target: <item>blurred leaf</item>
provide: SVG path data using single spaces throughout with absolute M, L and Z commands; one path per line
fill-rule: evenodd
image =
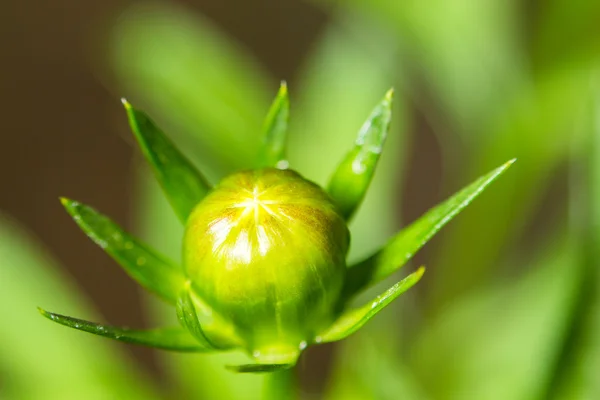
M 49 324 L 36 311 L 36 306 L 42 304 L 59 309 L 67 309 L 80 314 L 93 315 L 77 288 L 56 267 L 44 248 L 30 238 L 15 224 L 0 215 L 0 257 L 2 264 L 0 271 L 0 281 L 2 285 L 0 292 L 0 306 L 4 322 L 0 324 L 0 397 L 5 400 L 20 399 L 80 399 L 101 400 L 111 398 L 144 399 L 158 399 L 151 382 L 141 378 L 132 362 L 117 352 L 115 347 L 95 338 Z
M 553 373 L 550 377 L 545 391 L 540 398 L 549 399 L 594 399 L 600 397 L 600 383 L 597 377 L 600 370 L 600 269 L 598 264 L 600 241 L 600 69 L 596 69 L 590 80 L 590 104 L 586 113 L 587 117 L 573 137 L 575 141 L 579 135 L 591 136 L 590 145 L 583 156 L 575 151 L 569 165 L 571 169 L 569 191 L 571 232 L 570 237 L 579 249 L 577 262 L 573 265 L 574 273 L 578 275 L 577 288 L 571 311 L 568 328 L 563 337 L 559 353 L 553 363 Z
M 185 224 L 193 208 L 205 197 L 211 186 L 186 157 L 182 155 L 175 146 L 144 112 L 135 109 L 123 98 L 123 103 L 127 112 L 131 128 L 145 157 L 152 168 L 155 176 L 179 219 Z
M 106 325 L 91 322 L 46 311 L 40 308 L 39 310 L 42 315 L 50 320 L 65 326 L 75 329 L 124 342 L 159 348 L 166 350 L 189 352 L 194 352 L 210 350 L 205 347 L 200 346 L 196 340 L 185 330 L 181 328 L 161 328 L 146 330 L 137 330 Z
M 327 190 L 341 211 L 346 220 L 350 219 L 362 201 L 368 189 L 376 168 L 387 135 L 392 114 L 391 108 L 392 104 L 393 90 L 389 90 L 382 101 L 378 104 L 360 130 L 353 149 L 349 152 L 338 166 L 330 180 Z
M 281 165 L 280 162 L 286 162 L 286 140 L 288 127 L 289 113 L 289 101 L 286 82 L 282 82 L 278 93 L 265 119 L 263 130 L 263 142 L 259 154 L 257 167 L 286 167 L 287 165 Z
M 475 204 L 444 233 L 444 240 L 432 264 L 437 265 L 449 264 L 454 267 L 441 269 L 432 274 L 431 304 L 434 313 L 456 295 L 474 288 L 480 282 L 489 279 L 492 270 L 503 256 L 511 253 L 510 245 L 515 245 L 522 239 L 521 234 L 535 215 L 551 184 L 557 182 L 560 177 L 556 170 L 570 157 L 573 148 L 585 150 L 587 146 L 585 137 L 571 139 L 585 108 L 589 83 L 589 75 L 566 70 L 546 73 L 535 85 L 523 86 L 520 93 L 510 100 L 481 131 L 494 132 L 471 158 L 460 163 L 461 175 L 470 174 L 506 157 L 517 157 L 519 161 L 519 172 L 503 179 L 493 188 L 495 196 L 486 196 Z M 484 235 L 476 233 L 473 228 L 481 225 L 481 221 L 486 221 L 486 226 L 494 228 L 486 229 Z M 553 195 L 552 201 L 564 199 L 563 191 Z M 467 238 L 476 238 L 477 246 Z
M 180 322 L 204 348 L 211 349 L 215 349 L 215 347 L 208 339 L 203 331 L 197 316 L 195 307 L 189 293 L 188 285 L 186 285 L 179 298 L 177 304 L 177 315 Z
M 371 301 L 360 307 L 345 312 L 336 320 L 332 326 L 319 336 L 320 338 L 319 342 L 327 343 L 343 339 L 355 332 L 395 299 L 416 284 L 421 278 L 425 271 L 425 267 L 420 267 L 417 271 L 411 274 Z
M 444 130 L 449 128 L 467 141 L 476 143 L 491 133 L 480 130 L 481 123 L 494 113 L 523 81 L 527 66 L 520 39 L 521 24 L 519 2 L 490 0 L 433 0 L 426 2 L 415 0 L 402 1 L 390 0 L 355 0 L 349 1 L 319 0 L 318 3 L 336 3 L 343 7 L 351 7 L 358 13 L 376 20 L 378 24 L 393 30 L 393 35 L 402 39 L 402 55 L 411 65 L 410 82 L 423 82 L 412 88 L 409 97 L 430 116 L 435 108 L 443 110 L 442 114 L 449 117 L 438 123 Z M 431 101 L 440 103 L 432 106 Z
M 435 381 L 435 385 L 422 385 L 431 398 L 470 400 L 528 400 L 540 398 L 552 369 L 552 362 L 556 357 L 561 340 L 568 327 L 569 315 L 576 292 L 578 277 L 573 271 L 573 264 L 577 257 L 577 251 L 562 235 L 548 243 L 533 262 L 522 261 L 521 265 L 529 265 L 532 269 L 516 281 L 512 279 L 497 279 L 490 285 L 480 286 L 478 291 L 446 306 L 444 312 L 424 324 L 411 348 L 411 356 L 406 358 L 410 363 L 409 367 L 423 383 Z
M 190 10 L 170 2 L 136 3 L 111 22 L 107 57 L 122 94 L 139 101 L 150 115 L 166 130 L 173 133 L 189 154 L 196 154 L 191 160 L 197 162 L 204 174 L 213 180 L 222 176 L 223 172 L 250 166 L 255 158 L 258 148 L 261 123 L 268 106 L 269 94 L 266 73 L 244 49 L 221 32 L 208 21 Z
M 286 370 L 291 368 L 295 365 L 291 364 L 247 364 L 243 365 L 239 365 L 235 366 L 228 365 L 227 368 L 232 371 L 240 373 L 269 373 Z
M 147 246 L 139 242 L 109 219 L 92 208 L 78 202 L 61 197 L 61 202 L 77 224 L 89 237 L 121 265 L 128 274 L 141 285 L 170 303 L 175 304 L 179 293 L 183 287 L 185 279 L 182 270 Z
M 444 202 L 431 209 L 423 216 L 392 238 L 387 245 L 367 259 L 349 268 L 346 279 L 344 290 L 346 296 L 350 297 L 365 288 L 385 278 L 400 268 L 447 223 L 451 220 L 474 200 L 486 187 L 497 179 L 515 160 L 513 159 L 478 179 Z

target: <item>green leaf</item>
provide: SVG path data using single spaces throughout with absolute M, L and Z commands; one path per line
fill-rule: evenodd
M 203 347 L 215 349 L 215 347 L 206 336 L 199 322 L 195 307 L 189 293 L 189 289 L 188 284 L 177 301 L 177 315 L 180 322 L 193 336 Z
M 141 243 L 121 229 L 118 225 L 92 208 L 78 202 L 65 198 L 61 198 L 61 202 L 68 212 L 83 231 L 97 244 L 122 266 L 131 277 L 148 290 L 156 294 L 171 304 L 175 304 L 179 294 L 184 284 L 185 280 L 180 268 L 156 253 L 152 249 Z
M 363 261 L 351 267 L 348 271 L 344 289 L 345 296 L 350 297 L 370 285 L 379 282 L 399 269 L 426 243 L 446 224 L 473 201 L 486 187 L 494 181 L 511 166 L 516 159 L 513 159 L 478 179 L 444 202 L 433 208 L 420 218 L 390 240 L 382 249 Z
M 425 267 L 420 267 L 419 269 L 394 285 L 376 298 L 364 305 L 360 307 L 346 312 L 335 321 L 333 325 L 320 335 L 318 342 L 323 343 L 331 342 L 341 340 L 354 333 L 369 321 L 374 316 L 400 295 L 405 292 L 417 283 L 421 278 L 425 271 Z
M 232 371 L 240 373 L 268 373 L 286 370 L 292 368 L 295 364 L 245 364 L 243 365 L 236 365 L 238 366 L 227 365 L 226 368 Z
M 138 330 L 104 325 L 54 313 L 38 308 L 39 312 L 45 317 L 59 324 L 78 330 L 113 339 L 124 342 L 158 348 L 168 350 L 188 352 L 210 351 L 212 349 L 201 346 L 187 331 L 179 327 L 171 328 L 161 328 L 146 330 Z
M 134 109 L 124 98 L 122 100 L 126 110 L 131 128 L 138 142 L 145 157 L 151 166 L 156 177 L 175 212 L 184 224 L 192 210 L 203 198 L 212 186 L 206 180 L 192 164 L 175 146 L 144 112 Z
M 380 157 L 390 124 L 393 90 L 391 88 L 381 102 L 377 105 L 359 131 L 354 148 L 347 154 L 334 173 L 329 183 L 327 190 L 339 207 L 344 217 L 349 220 L 363 200 L 373 176 Z
M 259 153 L 257 167 L 272 167 L 287 168 L 286 153 L 286 139 L 288 127 L 289 113 L 289 100 L 286 82 L 282 82 L 278 93 L 265 119 L 263 130 L 264 133 L 262 146 Z

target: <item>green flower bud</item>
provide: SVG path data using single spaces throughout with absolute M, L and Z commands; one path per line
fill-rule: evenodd
M 345 221 L 330 198 L 321 188 L 292 171 L 267 168 L 236 173 L 224 179 L 194 209 L 186 225 L 183 253 L 184 266 L 201 309 L 202 304 L 220 317 L 201 322 L 207 334 L 216 342 L 224 340 L 218 332 L 234 332 L 235 340 L 261 361 L 275 363 L 294 362 L 300 351 L 320 332 L 332 323 L 345 277 L 346 267 L 345 260 L 349 245 L 349 233 Z M 229 324 L 228 329 L 213 324 Z
M 292 171 L 269 168 L 286 164 L 285 141 L 289 108 L 286 87 L 283 83 L 266 119 L 262 147 L 252 170 L 232 174 L 214 188 L 146 114 L 123 101 L 134 134 L 177 216 L 186 226 L 183 247 L 183 268 L 126 232 L 110 219 L 89 206 L 64 198 L 60 199 L 67 211 L 86 234 L 114 258 L 133 279 L 175 307 L 181 327 L 133 329 L 101 324 L 41 310 L 42 315 L 62 325 L 125 342 L 178 351 L 206 353 L 240 349 L 247 351 L 254 359 L 255 363 L 227 366 L 232 371 L 247 373 L 283 371 L 294 366 L 301 351 L 310 344 L 333 342 L 347 338 L 422 278 L 425 268 L 419 268 L 371 300 L 356 307 L 349 307 L 350 300 L 365 289 L 381 281 L 399 269 L 436 233 L 511 165 L 512 160 L 478 179 L 391 238 L 387 244 L 366 258 L 347 268 L 345 262 L 350 240 L 347 225 L 365 195 L 377 164 L 390 121 L 392 92 L 388 92 L 360 130 L 354 146 L 338 166 L 325 191 Z

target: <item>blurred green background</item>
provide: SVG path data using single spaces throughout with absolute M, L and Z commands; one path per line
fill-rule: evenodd
M 487 400 L 600 399 L 600 2 L 593 0 L 359 0 L 337 1 L 264 0 L 78 1 L 4 0 L 0 8 L 0 113 L 2 120 L 0 147 L 0 399 L 260 399 L 264 377 L 236 375 L 223 369 L 223 356 L 173 354 L 114 343 L 49 323 L 37 314 L 35 306 L 80 317 L 135 327 L 153 326 L 176 317 L 144 293 L 72 223 L 57 200 L 61 194 L 91 204 L 177 260 L 182 230 L 134 148 L 119 99 L 122 95 L 151 114 L 213 181 L 241 166 L 255 150 L 262 120 L 282 78 L 288 81 L 291 100 L 290 162 L 309 179 L 324 183 L 374 105 L 391 85 L 396 91 L 392 131 L 372 187 L 353 224 L 352 259 L 363 257 L 385 242 L 390 235 L 463 186 L 512 157 L 518 163 L 429 243 L 412 262 L 429 267 L 423 282 L 341 345 L 312 348 L 301 360 L 298 369 L 301 399 L 444 399 Z

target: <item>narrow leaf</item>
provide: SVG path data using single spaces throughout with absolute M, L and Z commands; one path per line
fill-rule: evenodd
M 135 238 L 128 234 L 112 221 L 92 208 L 78 202 L 65 198 L 61 198 L 62 204 L 82 230 L 97 244 L 122 266 L 131 277 L 148 290 L 156 294 L 171 304 L 175 304 L 179 294 L 184 284 L 185 279 L 179 267 L 157 254 L 149 247 L 139 242 Z
M 365 260 L 353 266 L 348 270 L 344 290 L 344 295 L 349 298 L 368 286 L 376 283 L 389 276 L 400 268 L 447 223 L 466 207 L 490 184 L 494 181 L 514 163 L 515 158 L 480 178 L 444 202 L 431 209 L 423 216 L 395 236 L 380 250 Z
M 239 365 L 235 366 L 227 365 L 226 368 L 232 371 L 240 373 L 268 373 L 280 371 L 285 370 L 292 368 L 295 364 L 247 364 L 243 365 Z
M 419 269 L 394 285 L 376 298 L 361 307 L 343 313 L 326 332 L 321 335 L 318 341 L 320 343 L 324 343 L 336 341 L 343 339 L 355 332 L 368 322 L 374 316 L 399 296 L 416 284 L 421 278 L 425 271 L 425 267 L 420 267 Z
M 258 158 L 257 167 L 275 167 L 283 169 L 287 168 L 286 153 L 286 139 L 288 127 L 289 113 L 289 101 L 287 87 L 286 83 L 282 81 L 278 94 L 273 102 L 264 122 L 263 133 L 263 141 Z
M 138 142 L 145 157 L 151 166 L 155 176 L 179 219 L 185 223 L 192 210 L 204 197 L 211 187 L 208 182 L 191 163 L 175 146 L 144 112 L 135 109 L 124 98 L 122 100 L 126 110 L 131 128 Z
M 215 349 L 215 347 L 208 339 L 203 330 L 198 319 L 195 306 L 191 298 L 188 285 L 186 283 L 186 287 L 178 299 L 176 309 L 178 318 L 183 327 L 185 327 L 203 347 Z
M 38 307 L 39 312 L 45 317 L 57 323 L 71 328 L 109 338 L 124 342 L 169 350 L 187 352 L 201 352 L 210 351 L 210 348 L 204 347 L 195 340 L 188 332 L 183 329 L 178 327 L 172 328 L 161 328 L 145 330 L 137 330 L 104 325 L 49 312 Z
M 382 101 L 375 108 L 360 130 L 353 149 L 347 154 L 334 173 L 328 185 L 328 192 L 338 205 L 343 216 L 348 220 L 350 219 L 362 201 L 367 191 L 375 171 L 389 128 L 391 117 L 391 110 L 393 94 L 393 90 L 389 89 Z

